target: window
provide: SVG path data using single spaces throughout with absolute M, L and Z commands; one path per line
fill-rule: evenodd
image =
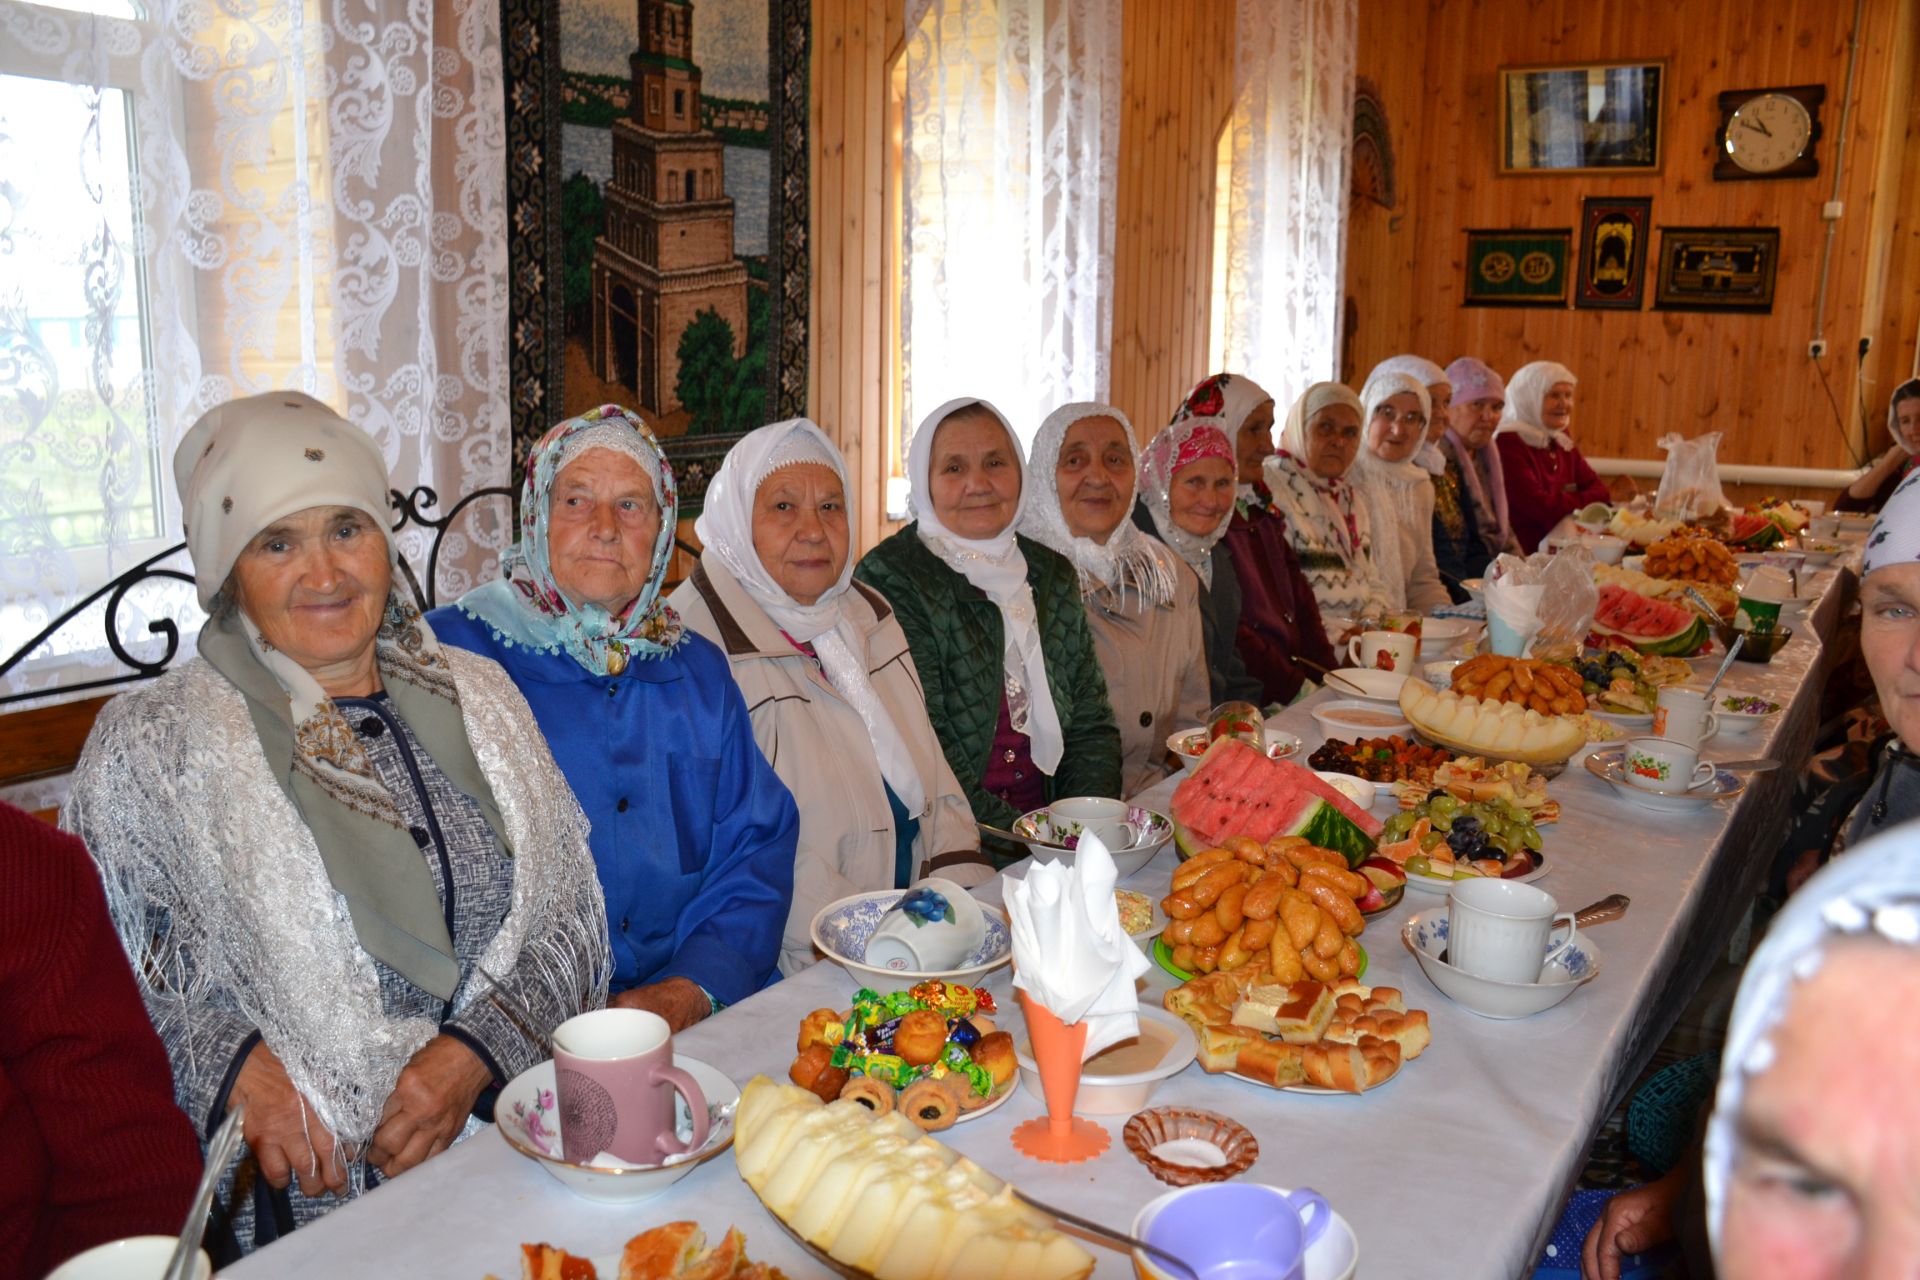
M 689 203 L 697 199 L 696 186 L 697 176 L 694 170 L 688 170 L 685 175 L 685 198 Z
M 684 90 L 676 89 L 673 93 L 673 113 L 676 119 L 685 118 L 685 107 L 686 95 Z

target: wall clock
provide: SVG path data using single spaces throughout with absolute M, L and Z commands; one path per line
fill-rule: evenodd
M 1823 133 L 1818 110 L 1825 97 L 1824 84 L 1767 89 L 1732 90 L 1719 94 L 1721 116 L 1713 175 L 1716 180 L 1743 180 L 1815 176 L 1820 171 L 1815 149 Z

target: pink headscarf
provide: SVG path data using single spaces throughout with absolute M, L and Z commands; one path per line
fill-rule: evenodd
M 1509 516 L 1508 501 L 1500 455 L 1492 440 L 1476 452 L 1469 449 L 1450 424 L 1444 436 L 1444 442 L 1456 459 L 1472 500 L 1479 523 L 1485 524 L 1487 515 L 1493 515 L 1496 528 L 1481 531 L 1491 550 L 1506 548 L 1516 542 Z M 1505 386 L 1499 375 L 1483 362 L 1471 357 L 1460 357 L 1447 366 L 1446 373 L 1454 388 L 1454 404 L 1465 404 L 1481 399 L 1505 399 Z

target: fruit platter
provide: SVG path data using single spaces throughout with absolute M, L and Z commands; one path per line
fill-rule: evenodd
M 1570 667 L 1579 675 L 1590 712 L 1631 719 L 1652 716 L 1660 688 L 1687 683 L 1695 674 L 1685 660 L 1661 656 L 1644 656 L 1615 638 L 1587 649 Z
M 1546 867 L 1539 830 L 1528 811 L 1502 798 L 1468 801 L 1438 789 L 1417 805 L 1389 819 L 1383 830 L 1379 856 L 1404 867 L 1410 886 L 1443 893 L 1456 880 L 1485 877 L 1530 881 L 1545 873 Z
M 1677 519 L 1657 519 L 1649 515 L 1622 507 L 1614 515 L 1608 526 L 1608 532 L 1627 541 L 1632 548 L 1642 551 L 1659 541 L 1670 536 L 1683 527 L 1684 521 Z
M 1169 805 L 1179 852 L 1183 861 L 1238 836 L 1263 845 L 1279 836 L 1296 836 L 1309 845 L 1338 852 L 1350 868 L 1373 854 L 1380 821 L 1335 788 L 1291 760 L 1273 760 L 1235 737 L 1216 740 L 1196 769 L 1177 786 Z
M 1490 762 L 1474 757 L 1460 757 L 1439 766 L 1424 784 L 1410 781 L 1393 784 L 1401 810 L 1415 810 L 1438 792 L 1445 792 L 1464 802 L 1502 800 L 1522 810 L 1537 828 L 1558 821 L 1560 804 L 1550 796 L 1546 778 L 1520 762 Z
M 1574 753 L 1586 747 L 1586 728 L 1568 714 L 1544 715 L 1530 705 L 1465 695 L 1455 690 L 1439 691 L 1419 679 L 1409 678 L 1402 690 L 1400 708 L 1419 735 L 1460 755 L 1523 762 L 1544 773 L 1557 772 Z
M 1376 783 L 1394 783 L 1430 779 L 1432 771 L 1452 758 L 1450 752 L 1397 735 L 1382 738 L 1366 738 L 1354 740 L 1329 739 L 1309 756 L 1308 763 L 1311 768 L 1324 772 L 1347 774 Z
M 1621 640 L 1644 655 L 1687 657 L 1712 645 L 1712 632 L 1697 611 L 1665 600 L 1649 598 L 1614 582 L 1600 585 L 1599 602 L 1591 628 L 1590 643 L 1597 647 L 1608 640 Z
M 1644 598 L 1698 610 L 1689 593 L 1689 588 L 1701 595 L 1712 607 L 1719 621 L 1731 621 L 1738 606 L 1738 593 L 1734 588 L 1714 583 L 1701 583 L 1678 579 L 1654 577 L 1638 570 L 1619 566 L 1596 565 L 1593 580 L 1602 588 L 1611 585 L 1620 586 Z

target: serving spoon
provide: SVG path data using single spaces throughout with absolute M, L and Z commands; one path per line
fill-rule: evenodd
M 216 1187 L 243 1139 L 244 1102 L 236 1101 L 210 1143 L 205 1166 L 189 1212 L 163 1276 L 163 1280 L 190 1280 L 205 1228 L 207 1216 Z
M 1192 1280 L 1200 1280 L 1194 1269 L 1181 1259 L 1156 1246 L 1099 1223 L 1078 1216 L 1038 1200 L 1009 1184 L 1008 1190 L 1018 1199 L 1036 1209 L 1114 1242 L 1140 1250 Z

